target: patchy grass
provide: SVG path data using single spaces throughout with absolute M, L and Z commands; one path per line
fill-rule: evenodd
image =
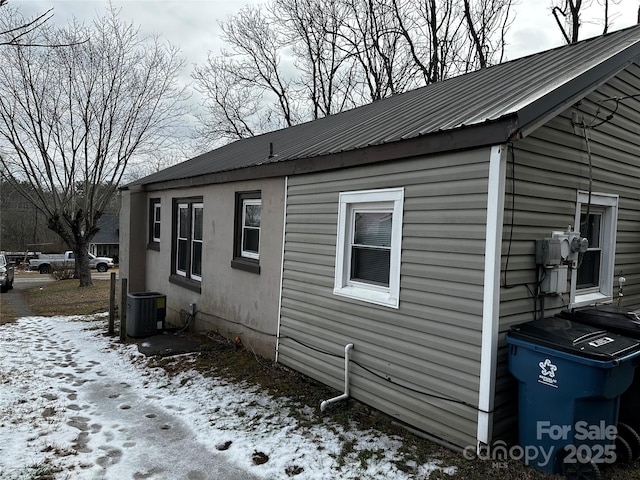
M 560 480 L 559 476 L 547 475 L 527 467 L 521 461 L 499 461 L 467 460 L 460 454 L 409 433 L 390 417 L 358 401 L 351 399 L 334 404 L 322 415 L 309 414 L 309 407 L 318 408 L 321 402 L 340 393 L 316 381 L 269 360 L 257 356 L 238 346 L 232 341 L 214 333 L 194 336 L 200 341 L 202 352 L 186 361 L 181 357 L 151 358 L 147 360 L 150 366 L 163 368 L 169 375 L 176 375 L 192 368 L 207 376 L 213 376 L 265 390 L 271 395 L 288 401 L 290 414 L 303 426 L 309 426 L 330 420 L 344 427 L 345 432 L 352 428 L 378 431 L 402 438 L 401 455 L 393 461 L 399 469 L 418 478 L 457 480 Z M 28 305 L 36 315 L 64 315 L 91 314 L 108 310 L 109 281 L 94 281 L 94 287 L 79 288 L 76 280 L 61 280 L 23 292 Z M 345 438 L 337 459 L 340 463 L 356 459 L 363 467 L 382 453 L 375 450 L 358 450 L 352 440 Z M 631 465 L 602 468 L 602 479 L 637 480 L 640 476 L 640 460 Z M 31 479 L 46 480 L 56 473 L 55 465 L 44 463 L 32 466 Z M 443 467 L 454 466 L 457 470 L 452 474 L 436 469 L 426 477 L 419 477 L 416 468 L 429 462 Z M 1 297 L 2 319 L 11 316 L 11 310 Z M 303 467 L 292 466 L 287 473 L 290 477 L 304 471 Z M 218 449 L 223 450 L 230 445 L 219 445 Z M 261 461 L 257 451 L 255 461 Z M 23 294 L 15 290 L 12 294 Z
M 50 459 L 46 459 L 42 461 L 25 467 L 19 471 L 3 471 L 0 467 L 0 476 L 6 474 L 10 475 L 13 478 L 17 478 L 29 480 L 56 480 L 57 474 L 63 471 L 62 469 L 54 464 L 52 464 Z
M 7 297 L 8 293 L 0 294 L 0 325 L 3 325 L 7 323 L 11 323 L 15 321 L 17 317 L 15 314 L 15 310 L 9 302 L 9 300 Z M 15 295 L 14 290 L 10 294 Z
M 314 380 L 266 359 L 257 357 L 246 350 L 237 348 L 234 342 L 216 334 L 211 333 L 207 335 L 199 335 L 202 352 L 187 362 L 177 357 L 151 358 L 147 360 L 150 367 L 160 367 L 170 375 L 178 375 L 187 368 L 192 368 L 207 376 L 219 377 L 234 383 L 242 383 L 268 391 L 270 395 L 286 400 L 289 405 L 289 414 L 299 422 L 300 426 L 326 425 L 325 419 L 342 426 L 347 431 L 353 428 L 377 431 L 403 439 L 402 456 L 393 461 L 398 468 L 410 475 L 417 474 L 417 466 L 429 463 L 435 463 L 442 467 L 455 466 L 457 471 L 452 475 L 435 469 L 427 479 L 470 480 L 557 480 L 561 477 L 543 474 L 517 461 L 506 462 L 474 461 L 467 460 L 461 455 L 408 432 L 391 417 L 356 400 L 352 399 L 333 404 L 321 415 L 308 415 L 303 407 L 307 405 L 318 408 L 321 402 L 340 393 Z M 381 452 L 358 449 L 354 439 L 344 438 L 340 452 L 335 458 L 339 465 L 355 460 L 365 467 L 368 461 L 379 456 Z
M 65 316 L 76 315 L 88 315 L 108 311 L 109 305 L 109 296 L 110 280 L 93 280 L 93 286 L 83 287 L 78 287 L 78 280 L 72 279 L 66 279 L 47 283 L 41 286 L 25 291 L 25 302 L 34 315 L 50 316 L 55 315 Z M 117 292 L 116 287 L 116 305 L 118 305 Z

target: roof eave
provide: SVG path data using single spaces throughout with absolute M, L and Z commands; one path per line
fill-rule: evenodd
M 510 140 L 517 127 L 517 119 L 515 115 L 508 115 L 496 121 L 462 127 L 452 130 L 440 131 L 407 139 L 314 157 L 295 158 L 254 166 L 184 178 L 147 184 L 143 186 L 144 190 L 150 191 L 201 186 L 205 185 L 266 178 L 280 177 L 360 166 L 406 158 L 474 148 L 505 143 Z

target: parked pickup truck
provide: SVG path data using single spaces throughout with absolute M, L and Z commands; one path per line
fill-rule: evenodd
M 38 271 L 42 274 L 50 274 L 54 268 L 74 268 L 74 254 L 72 251 L 68 251 L 63 254 L 52 254 L 46 255 L 42 254 L 36 259 L 29 260 L 29 269 Z M 112 257 L 97 257 L 90 253 L 89 252 L 90 264 L 90 268 L 95 269 L 99 272 L 106 272 L 109 268 L 113 268 L 115 265 Z
M 7 260 L 4 254 L 0 254 L 0 291 L 4 293 L 13 288 L 14 278 L 14 267 Z

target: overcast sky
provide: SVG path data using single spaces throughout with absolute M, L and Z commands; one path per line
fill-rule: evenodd
M 218 53 L 223 44 L 219 37 L 221 32 L 218 22 L 237 12 L 246 4 L 266 3 L 264 0 L 113 0 L 113 4 L 120 9 L 122 17 L 139 25 L 144 33 L 159 33 L 162 38 L 179 47 L 187 63 L 181 77 L 184 82 L 190 82 L 194 64 L 203 65 L 210 51 Z M 507 38 L 506 59 L 513 59 L 562 45 L 562 36 L 551 14 L 550 6 L 551 0 L 513 0 L 519 4 L 512 9 L 515 17 Z M 103 15 L 109 0 L 9 0 L 9 5 L 16 7 L 28 18 L 53 7 L 53 23 L 63 25 L 73 16 L 88 24 L 98 15 Z M 611 31 L 631 26 L 637 22 L 639 0 L 609 0 L 611 4 Z M 593 19 L 603 17 L 601 4 L 604 0 L 587 0 L 592 6 L 584 13 L 581 39 L 602 34 L 602 25 Z M 195 104 L 199 103 L 197 94 L 191 99 Z
M 122 16 L 140 25 L 143 30 L 152 33 L 159 33 L 170 42 L 181 48 L 190 69 L 192 64 L 203 64 L 209 51 L 218 51 L 220 46 L 218 21 L 227 18 L 248 3 L 266 3 L 262 0 L 113 0 L 114 5 L 122 10 Z M 563 41 L 559 30 L 550 12 L 550 0 L 520 0 L 514 8 L 515 18 L 507 39 L 507 58 L 512 59 L 561 45 Z M 108 0 L 10 0 L 10 4 L 17 7 L 26 15 L 33 15 L 54 7 L 54 23 L 64 24 L 73 16 L 88 22 L 98 14 L 103 13 Z M 613 24 L 610 30 L 617 30 L 637 23 L 639 0 L 610 0 L 612 10 Z M 591 6 L 584 17 L 581 37 L 585 38 L 602 33 L 602 26 L 591 21 L 595 15 L 602 17 L 600 4 L 604 0 L 590 0 Z

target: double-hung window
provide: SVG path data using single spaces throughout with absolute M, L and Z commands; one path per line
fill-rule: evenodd
M 176 265 L 176 274 L 187 277 L 187 264 L 189 240 L 189 203 L 178 204 L 177 224 L 177 242 Z
M 337 245 L 334 285 L 334 294 L 395 308 L 399 307 L 400 273 L 404 188 L 399 188 L 350 192 L 340 193 L 339 199 Z
M 203 241 L 203 203 L 194 204 L 192 209 L 191 230 L 191 278 L 201 281 L 202 277 L 202 263 Z
M 149 212 L 149 226 L 148 247 L 159 251 L 160 242 L 161 224 L 161 203 L 159 198 L 150 199 Z
M 603 241 L 602 234 L 604 233 L 602 229 L 603 217 L 604 212 L 599 207 L 597 212 L 590 212 L 587 219 L 587 213 L 581 213 L 580 223 L 582 231 L 583 225 L 586 229 L 584 233 L 588 241 L 588 248 L 580 260 L 579 266 L 577 270 L 577 279 L 576 288 L 580 290 L 595 288 L 600 287 L 600 275 L 603 253 L 602 249 Z
M 202 281 L 203 239 L 203 215 L 204 211 L 202 198 L 196 198 L 174 200 L 174 237 L 173 248 L 174 252 L 173 259 L 173 272 L 176 276 L 197 282 Z
M 160 242 L 161 208 L 160 202 L 158 202 L 153 205 L 153 221 L 152 240 L 155 242 Z
M 252 191 L 248 192 L 236 192 L 235 213 L 234 254 L 231 263 L 232 267 L 255 273 L 260 273 L 260 266 L 259 262 L 260 258 L 261 234 L 262 211 L 261 191 Z
M 246 258 L 259 259 L 260 230 L 261 218 L 261 199 L 245 199 L 242 204 L 241 247 L 241 256 Z
M 575 220 L 576 228 L 580 230 L 580 235 L 588 239 L 589 245 L 587 251 L 579 256 L 577 267 L 572 276 L 571 285 L 570 303 L 572 308 L 591 304 L 612 301 L 618 205 L 618 196 L 596 193 L 591 193 L 591 200 L 589 204 L 589 194 L 585 192 L 578 192 Z

